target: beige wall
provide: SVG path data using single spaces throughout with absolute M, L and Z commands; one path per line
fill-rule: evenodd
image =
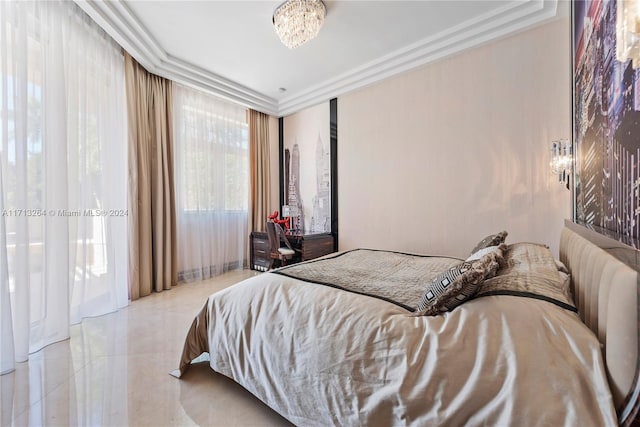
M 548 244 L 557 255 L 560 228 L 571 213 L 571 193 L 552 177 L 549 170 L 549 144 L 555 138 L 571 138 L 571 91 L 569 2 L 559 2 L 559 17 L 552 22 L 437 62 L 340 97 L 338 103 L 339 236 L 341 250 L 359 247 L 381 248 L 422 253 L 466 256 L 478 240 L 487 234 L 506 229 L 509 233 L 508 242 L 534 241 Z

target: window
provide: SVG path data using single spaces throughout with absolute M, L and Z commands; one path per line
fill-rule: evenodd
M 186 212 L 248 211 L 249 165 L 248 125 L 245 120 L 239 121 L 237 117 L 226 117 L 210 109 L 205 109 L 197 105 L 186 104 L 180 107 L 181 112 L 178 116 L 176 145 L 180 162 L 179 170 L 182 175 L 177 178 L 180 183 L 179 198 L 180 208 Z M 187 98 L 198 104 L 205 100 L 196 96 Z
M 126 275 L 126 218 L 89 214 L 97 209 L 126 212 L 126 104 L 124 94 L 124 59 L 119 46 L 72 2 L 0 2 L 0 160 L 3 184 L 0 193 L 5 231 L 9 286 L 13 318 L 13 337 L 2 338 L 15 341 L 16 360 L 25 360 L 28 353 L 69 336 L 69 323 L 77 323 L 84 317 L 104 314 L 126 305 L 128 298 Z
M 249 189 L 249 134 L 246 109 L 206 94 L 173 83 L 174 109 L 174 154 L 176 199 L 177 211 L 176 219 L 178 243 L 178 280 L 183 281 L 204 279 L 234 268 L 243 268 L 247 242 Z

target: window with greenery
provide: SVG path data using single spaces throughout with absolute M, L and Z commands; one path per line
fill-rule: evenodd
M 180 153 L 181 165 L 181 208 L 185 211 L 246 211 L 248 207 L 249 159 L 248 124 L 233 117 L 224 117 L 214 112 L 189 105 L 182 105 L 180 138 L 175 142 Z
M 244 266 L 247 241 L 249 193 L 249 133 L 246 108 L 201 92 L 175 84 L 173 88 L 174 108 L 174 153 L 176 201 L 177 208 L 176 219 L 178 243 L 178 280 L 185 281 L 205 279 L 228 270 Z

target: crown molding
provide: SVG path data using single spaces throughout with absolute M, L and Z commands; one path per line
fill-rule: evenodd
M 210 93 L 228 100 L 265 113 L 278 116 L 278 103 L 275 99 L 243 86 L 235 82 L 182 60 L 168 54 L 130 10 L 123 1 L 75 0 L 73 1 L 86 13 L 135 59 L 150 72 L 185 85 Z
M 501 7 L 417 42 L 330 79 L 284 98 L 280 102 L 244 86 L 168 54 L 130 10 L 123 1 L 74 0 L 77 5 L 95 21 L 147 70 L 158 75 L 274 116 L 286 116 L 308 107 L 371 84 L 498 38 L 506 36 L 541 23 L 556 16 L 558 0 L 512 0 Z
M 392 76 L 408 71 L 462 51 L 517 32 L 541 23 L 556 16 L 557 12 L 557 0 L 515 0 L 495 10 L 457 25 L 428 38 L 424 39 L 314 86 L 285 98 L 280 101 L 278 111 L 282 117 L 318 103 L 363 87 Z

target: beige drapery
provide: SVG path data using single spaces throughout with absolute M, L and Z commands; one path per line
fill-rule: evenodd
M 251 231 L 265 231 L 265 224 L 267 217 L 270 213 L 270 167 L 269 144 L 269 116 L 265 114 L 249 109 L 250 162 L 251 177 L 250 202 L 250 221 Z
M 125 52 L 125 70 L 127 97 L 129 140 L 128 160 L 129 166 L 129 285 L 130 299 L 135 300 L 141 297 L 170 288 L 177 283 L 176 227 L 172 145 L 173 141 L 172 102 L 172 82 L 150 73 L 137 63 L 130 55 Z

